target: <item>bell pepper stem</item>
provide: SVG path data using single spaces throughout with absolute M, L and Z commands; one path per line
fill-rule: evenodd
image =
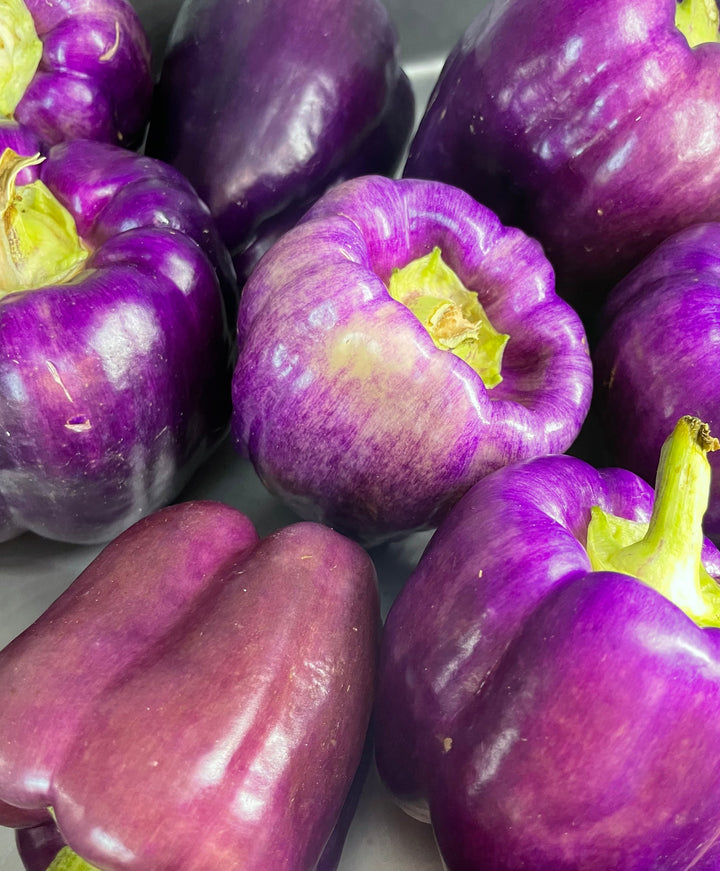
M 68 281 L 83 268 L 89 252 L 79 237 L 73 217 L 55 197 L 40 179 L 16 188 L 17 177 L 22 170 L 40 164 L 44 159 L 41 155 L 21 156 L 7 147 L 0 156 L 0 215 L 2 222 L 0 233 L 0 298 L 9 293 Z
M 656 482 L 654 505 L 649 523 L 645 526 L 605 514 L 598 508 L 594 508 L 588 531 L 587 549 L 594 569 L 621 572 L 639 578 L 672 601 L 700 625 L 720 625 L 720 588 L 703 567 L 701 558 L 704 539 L 702 521 L 708 505 L 711 474 L 707 453 L 719 449 L 720 442 L 710 434 L 708 425 L 691 416 L 683 416 L 662 448 Z
M 0 211 L 5 217 L 14 207 L 16 192 L 15 188 L 16 178 L 23 169 L 41 164 L 44 159 L 39 153 L 29 156 L 20 156 L 7 147 L 0 156 Z
M 675 25 L 682 32 L 691 48 L 697 45 L 710 42 L 720 42 L 718 6 L 714 0 L 684 0 L 676 4 L 675 19 Z
M 480 376 L 486 388 L 490 389 L 502 381 L 502 358 L 509 336 L 498 332 L 491 323 L 476 293 L 466 288 L 458 276 L 443 260 L 440 249 L 436 246 L 431 253 L 412 261 L 405 266 L 394 270 L 391 276 L 388 289 L 391 297 L 406 306 L 417 318 L 430 335 L 436 347 L 451 353 L 468 363 Z
M 69 847 L 65 845 L 56 855 L 46 871 L 99 871 L 96 867 L 87 862 L 79 856 Z

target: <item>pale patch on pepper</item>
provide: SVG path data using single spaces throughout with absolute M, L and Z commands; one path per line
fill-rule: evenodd
M 343 328 L 336 331 L 328 344 L 325 371 L 335 379 L 348 382 L 347 389 L 362 397 L 371 407 L 384 402 L 395 397 L 400 405 L 406 392 L 408 383 L 418 376 L 417 367 L 417 349 L 410 350 L 400 331 L 393 307 L 379 306 L 371 313 L 366 312 L 353 316 Z M 394 334 L 397 340 L 391 344 L 382 340 L 389 334 Z

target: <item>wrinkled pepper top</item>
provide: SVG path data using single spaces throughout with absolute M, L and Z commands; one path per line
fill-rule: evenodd
M 153 83 L 149 40 L 130 0 L 11 0 L 6 5 L 7 20 L 3 46 L 5 79 L 0 79 L 0 116 L 17 121 L 41 139 L 46 146 L 63 141 L 85 138 L 126 146 L 138 145 L 149 117 Z
M 439 183 L 368 176 L 347 181 L 330 191 L 266 255 L 243 290 L 238 321 L 239 356 L 233 380 L 233 435 L 239 450 L 252 460 L 262 480 L 304 516 L 322 520 L 370 542 L 434 525 L 465 490 L 489 471 L 526 456 L 566 450 L 575 438 L 590 406 L 591 368 L 585 332 L 577 314 L 555 294 L 552 270 L 538 243 L 517 230 L 503 226 L 494 214 L 462 191 Z M 489 382 L 476 368 L 476 352 L 456 345 L 485 346 L 492 348 Z M 419 293 L 429 271 L 431 284 L 438 272 L 440 288 Z

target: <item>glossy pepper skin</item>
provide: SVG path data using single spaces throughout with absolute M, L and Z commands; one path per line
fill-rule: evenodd
M 559 292 L 581 310 L 596 311 L 595 302 L 661 240 L 683 226 L 720 216 L 717 191 L 720 180 L 720 45 L 705 43 L 692 48 L 675 24 L 676 0 L 576 0 L 560 3 L 549 0 L 512 0 L 490 4 L 474 21 L 449 56 L 410 150 L 404 174 L 442 180 L 459 186 L 496 211 L 504 222 L 519 226 L 541 242 L 556 271 Z
M 595 397 L 601 425 L 615 461 L 651 481 L 667 426 L 689 405 L 712 427 L 720 430 L 720 405 L 714 376 L 720 362 L 720 224 L 709 223 L 688 228 L 665 240 L 613 289 L 602 310 L 597 342 L 593 354 L 596 371 Z M 720 539 L 720 480 L 715 475 L 712 485 L 710 503 L 705 520 L 706 532 L 715 540 Z M 627 434 L 643 431 L 643 438 L 630 438 Z M 710 463 L 717 469 L 717 457 L 711 454 Z
M 249 0 L 185 0 L 172 30 L 153 105 L 147 151 L 177 167 L 189 178 L 209 207 L 232 254 L 241 283 L 270 244 L 300 217 L 325 189 L 347 177 L 368 173 L 391 174 L 399 163 L 414 121 L 414 101 L 410 84 L 398 62 L 396 32 L 380 0 Z
M 259 541 L 250 520 L 233 508 L 214 502 L 186 502 L 155 512 L 114 540 L 41 618 L 0 653 L 0 685 L 5 703 L 0 718 L 0 800 L 18 808 L 52 808 L 62 837 L 75 853 L 102 871 L 121 869 L 313 869 L 335 824 L 362 753 L 373 697 L 380 619 L 375 573 L 371 560 L 360 547 L 321 525 L 302 523 L 286 527 Z
M 239 356 L 233 379 L 233 437 L 239 450 L 250 458 L 264 483 L 302 515 L 322 521 L 370 543 L 434 525 L 463 492 L 490 470 L 525 456 L 566 450 L 577 435 L 589 405 L 592 376 L 584 330 L 575 312 L 554 293 L 552 271 L 538 244 L 519 231 L 502 226 L 495 215 L 461 191 L 438 183 L 367 176 L 351 180 L 326 193 L 307 215 L 269 251 L 243 289 L 238 324 Z M 465 360 L 437 347 L 414 313 L 388 294 L 392 270 L 431 252 L 435 245 L 468 288 L 476 293 L 496 329 L 511 336 L 504 351 L 501 382 L 490 390 Z
M 90 254 L 79 273 L 66 282 L 6 294 L 0 301 L 0 541 L 29 529 L 45 537 L 74 542 L 106 541 L 150 511 L 170 501 L 225 434 L 229 421 L 229 388 L 233 356 L 227 309 L 234 311 L 234 278 L 228 253 L 219 240 L 208 211 L 186 180 L 172 167 L 109 144 L 78 140 L 53 146 L 42 165 L 22 171 L 40 177 L 72 215 Z M 0 128 L 0 146 L 25 144 L 24 154 L 32 154 L 39 146 L 22 128 Z
M 138 16 L 129 0 L 24 0 L 43 48 L 37 69 L 11 117 L 34 133 L 48 146 L 63 141 L 85 138 L 126 146 L 138 145 L 149 116 L 153 84 L 149 41 Z
M 617 469 L 599 470 L 566 455 L 538 458 L 494 472 L 473 488 L 442 524 L 388 615 L 384 636 L 376 714 L 376 757 L 381 776 L 402 804 L 418 817 L 429 814 L 449 871 L 507 871 L 524 868 L 570 871 L 708 869 L 718 867 L 719 764 L 712 749 L 720 737 L 718 724 L 720 640 L 716 629 L 701 628 L 662 594 L 631 575 L 592 570 L 585 543 L 592 506 L 629 519 L 648 520 L 653 500 L 652 488 L 632 473 Z M 719 554 L 707 539 L 702 548 L 704 566 L 718 578 Z

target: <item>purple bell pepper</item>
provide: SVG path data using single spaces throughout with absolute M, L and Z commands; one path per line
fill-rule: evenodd
M 234 319 L 235 284 L 229 255 L 220 242 L 207 209 L 185 179 L 170 166 L 110 144 L 79 140 L 52 147 L 42 162 L 6 151 L 2 160 L 2 208 L 5 231 L 0 240 L 0 541 L 28 529 L 50 538 L 76 542 L 107 541 L 144 514 L 172 500 L 225 434 L 229 424 L 233 345 L 226 308 Z M 26 129 L 0 126 L 0 153 L 6 144 L 30 156 L 40 149 Z
M 596 402 L 599 419 L 614 461 L 651 481 L 665 433 L 679 415 L 690 408 L 720 432 L 720 404 L 714 374 L 720 366 L 720 224 L 706 223 L 682 230 L 662 243 L 613 289 L 602 311 L 594 357 L 596 372 Z M 720 540 L 720 474 L 713 479 L 710 502 L 705 521 L 706 532 L 715 540 Z M 717 456 L 711 457 L 711 464 L 718 470 Z
M 193 871 L 221 868 L 310 871 L 324 851 L 362 756 L 374 694 L 380 617 L 376 575 L 371 559 L 360 547 L 320 524 L 296 523 L 259 540 L 248 517 L 221 503 L 191 501 L 169 507 L 140 521 L 108 545 L 47 612 L 0 653 L 0 802 L 26 816 L 32 828 L 17 840 L 31 862 L 56 850 L 52 825 L 36 827 L 36 809 L 51 809 L 62 842 L 56 863 L 72 860 L 74 868 Z
M 244 288 L 238 320 L 239 356 L 233 380 L 233 437 L 238 450 L 249 458 L 266 486 L 306 518 L 321 520 L 369 544 L 413 530 L 432 527 L 471 485 L 496 467 L 527 456 L 567 450 L 576 437 L 588 409 L 592 385 L 591 365 L 584 330 L 576 313 L 554 293 L 552 271 L 538 243 L 499 222 L 495 215 L 462 191 L 439 183 L 368 176 L 347 181 L 325 194 L 298 225 L 287 233 L 265 256 Z
M 17 850 L 26 871 L 94 871 L 68 847 L 56 824 L 48 815 L 47 810 L 37 812 L 44 817 L 38 824 L 27 825 L 28 811 L 21 812 L 0 803 L 0 819 L 5 819 L 8 825 L 16 828 L 15 835 Z M 323 848 L 320 857 L 311 871 L 336 871 L 341 861 L 348 832 L 353 821 L 373 757 L 372 733 L 369 729 L 360 761 L 334 827 Z M 17 828 L 12 819 L 20 819 L 19 813 L 24 814 L 24 821 Z M 52 864 L 57 857 L 56 865 Z
M 148 119 L 153 85 L 149 41 L 138 16 L 129 0 L 9 0 L 3 7 L 2 70 L 0 81 L 0 117 L 15 120 L 26 127 L 47 145 L 80 138 L 91 139 L 129 146 L 139 143 Z
M 702 534 L 702 513 L 707 503 L 710 469 L 705 452 L 719 445 L 696 418 L 681 418 L 663 450 L 655 498 L 649 485 L 627 470 L 598 470 L 569 455 L 538 458 L 503 468 L 478 483 L 445 519 L 390 611 L 385 625 L 376 713 L 376 757 L 381 777 L 407 810 L 432 822 L 448 871 L 609 871 L 712 871 L 719 862 L 720 764 L 716 750 L 720 736 L 720 554 Z
M 462 187 L 498 213 L 504 222 L 519 226 L 541 242 L 557 273 L 558 291 L 578 308 L 589 311 L 629 269 L 671 232 L 698 221 L 720 218 L 720 54 L 716 2 L 699 0 L 573 0 L 569 4 L 550 0 L 496 0 L 477 17 L 449 55 L 412 145 L 404 174 L 442 180 Z
M 398 63 L 396 33 L 380 0 L 314 0 L 309 4 L 288 0 L 185 0 L 172 29 L 153 105 L 146 151 L 181 169 L 208 205 L 232 254 L 241 283 L 264 252 L 330 186 L 347 177 L 368 173 L 391 174 L 399 164 L 414 122 L 414 99 L 409 81 Z

